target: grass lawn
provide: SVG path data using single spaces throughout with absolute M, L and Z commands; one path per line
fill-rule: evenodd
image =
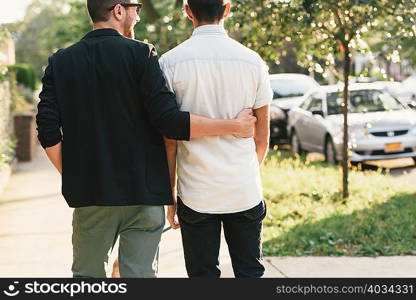
M 342 173 L 340 167 L 334 167 L 318 162 L 311 162 L 284 152 L 272 151 L 262 170 L 265 199 L 267 199 L 268 213 L 264 223 L 263 244 L 263 254 L 269 256 L 367 256 L 390 255 L 416 255 L 416 186 L 405 183 L 396 178 L 373 171 L 350 170 L 350 198 L 344 202 L 340 193 Z

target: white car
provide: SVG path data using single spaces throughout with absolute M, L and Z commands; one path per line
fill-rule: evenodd
M 303 74 L 289 73 L 283 73 L 279 74 L 270 75 L 271 86 L 274 94 L 273 101 L 270 108 L 271 114 L 271 139 L 281 142 L 288 142 L 288 136 L 286 131 L 287 123 L 287 113 L 291 108 L 299 105 L 302 101 L 304 95 L 310 90 L 320 85 L 311 77 Z
M 413 109 L 416 109 L 416 87 L 413 87 L 413 84 L 416 85 L 416 77 L 409 77 L 408 79 L 402 82 L 379 81 L 374 82 L 382 86 L 393 96 L 404 104 L 408 106 Z
M 412 157 L 416 163 L 416 111 L 410 109 L 397 100 L 380 85 L 372 83 L 368 84 L 354 84 L 350 86 L 349 121 L 349 135 L 350 161 L 354 163 L 375 160 Z M 305 96 L 302 104 L 289 112 L 288 132 L 291 138 L 292 152 L 299 153 L 304 151 L 324 153 L 327 162 L 334 163 L 342 160 L 343 132 L 343 122 L 342 107 L 343 99 L 342 92 L 343 88 L 340 84 L 335 86 L 323 86 L 313 90 Z
M 400 94 L 399 96 L 401 99 L 403 101 L 411 107 L 411 108 L 416 109 L 416 75 L 412 76 L 411 76 L 406 79 L 401 83 Z

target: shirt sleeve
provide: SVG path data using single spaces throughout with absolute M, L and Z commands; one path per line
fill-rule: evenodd
M 36 117 L 38 136 L 40 143 L 43 148 L 51 147 L 62 141 L 61 124 L 61 120 L 59 108 L 57 101 L 57 99 L 53 75 L 52 57 L 48 58 L 48 65 L 42 79 L 42 90 L 39 96 L 40 102 L 38 105 L 38 112 Z
M 173 85 L 173 76 L 171 68 L 169 68 L 168 64 L 165 57 L 163 56 L 159 59 L 159 63 L 164 76 L 166 81 L 166 84 L 168 88 L 171 92 L 174 92 Z
M 140 88 L 145 107 L 152 124 L 157 128 L 160 133 L 170 139 L 183 140 L 189 141 L 190 137 L 190 116 L 189 112 L 183 112 L 179 111 L 174 93 L 169 89 L 166 81 L 160 66 L 156 52 L 154 48 L 150 46 L 150 53 L 145 59 L 145 70 L 142 75 L 140 81 Z
M 273 94 L 270 81 L 268 69 L 267 65 L 265 64 L 263 60 L 261 60 L 261 67 L 259 73 L 259 79 L 257 87 L 256 98 L 255 103 L 253 109 L 257 109 L 264 106 L 272 104 L 271 103 L 273 98 Z

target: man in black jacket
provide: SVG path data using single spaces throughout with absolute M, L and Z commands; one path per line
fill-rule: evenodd
M 230 134 L 246 137 L 252 136 L 256 119 L 249 110 L 244 111 L 234 120 L 215 120 L 179 111 L 173 94 L 168 90 L 158 62 L 154 46 L 133 40 L 133 30 L 142 4 L 128 0 L 88 0 L 88 9 L 95 28 L 79 42 L 52 55 L 45 71 L 37 118 L 39 140 L 51 161 L 62 175 L 62 192 L 69 206 L 75 208 L 73 219 L 73 264 L 72 269 L 74 277 L 105 277 L 105 267 L 109 252 L 120 236 L 119 255 L 121 277 L 154 277 L 156 272 L 159 241 L 164 224 L 164 205 L 173 205 L 172 194 L 163 136 L 171 139 L 186 140 L 195 137 Z

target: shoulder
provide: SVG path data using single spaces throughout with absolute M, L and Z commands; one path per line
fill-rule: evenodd
M 191 46 L 191 40 L 189 39 L 163 54 L 160 59 L 160 63 L 167 67 L 170 67 L 177 63 L 177 62 L 185 57 L 188 57 L 191 53 L 192 55 L 192 50 L 194 50 Z
M 229 42 L 233 47 L 234 51 L 238 52 L 240 57 L 250 63 L 255 65 L 259 67 L 261 67 L 265 64 L 264 61 L 259 54 L 255 51 L 242 44 L 231 38 L 229 38 Z
M 120 37 L 120 42 L 133 48 L 142 56 L 149 58 L 153 56 L 157 56 L 158 54 L 155 46 L 152 44 L 138 40 L 128 38 L 124 37 Z

